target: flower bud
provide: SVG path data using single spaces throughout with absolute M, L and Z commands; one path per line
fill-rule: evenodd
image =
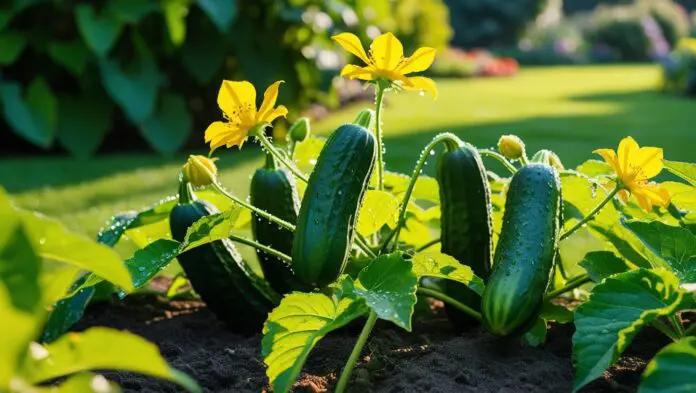
M 216 182 L 217 170 L 213 159 L 200 155 L 190 155 L 186 164 L 183 165 L 182 172 L 185 180 L 197 187 L 206 186 Z
M 504 135 L 499 138 L 498 144 L 498 148 L 500 152 L 507 158 L 513 160 L 519 159 L 525 155 L 525 146 L 522 140 L 518 137 L 514 135 Z
M 370 109 L 364 109 L 359 112 L 357 116 L 353 123 L 359 125 L 368 130 L 372 128 L 375 116 L 375 112 Z
M 559 157 L 553 152 L 549 150 L 544 149 L 539 151 L 532 157 L 531 162 L 542 163 L 549 165 L 555 168 L 560 171 L 565 169 L 563 164 Z
M 298 143 L 305 141 L 309 136 L 311 132 L 310 129 L 310 123 L 308 117 L 302 117 L 292 124 L 289 130 L 289 137 L 293 142 Z

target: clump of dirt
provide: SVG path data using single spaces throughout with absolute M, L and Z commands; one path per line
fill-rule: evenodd
M 353 376 L 351 391 L 385 393 L 410 392 L 545 393 L 570 392 L 572 384 L 571 337 L 574 329 L 569 325 L 553 325 L 549 331 L 547 343 L 537 349 L 520 345 L 519 340 L 502 340 L 477 328 L 463 333 L 455 332 L 438 306 L 430 314 L 415 319 L 413 333 L 405 332 L 387 323 L 378 323 Z M 200 301 L 168 301 L 150 296 L 128 299 L 122 303 L 94 305 L 74 330 L 83 330 L 93 326 L 105 326 L 133 332 L 155 343 L 171 365 L 189 374 L 199 382 L 206 392 L 254 392 L 269 391 L 260 352 L 261 335 L 245 337 L 231 333 Z M 320 342 L 310 356 L 294 392 L 319 392 L 332 391 L 335 382 L 359 334 L 360 325 L 356 324 L 330 335 Z M 639 336 L 623 357 L 598 380 L 585 388 L 582 393 L 635 392 L 646 363 L 667 341 L 654 331 L 648 330 Z M 126 392 L 180 392 L 174 384 L 130 373 L 108 372 L 105 376 L 119 383 Z

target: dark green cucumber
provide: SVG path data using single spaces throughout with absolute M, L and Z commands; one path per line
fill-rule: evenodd
M 292 264 L 296 275 L 304 284 L 322 287 L 334 281 L 343 271 L 351 249 L 360 204 L 367 188 L 376 157 L 376 144 L 374 136 L 363 127 L 351 124 L 347 124 L 340 127 L 330 136 L 321 152 L 314 169 L 310 176 L 301 206 L 293 245 Z
M 177 258 L 192 286 L 213 313 L 221 320 L 228 324 L 231 329 L 237 333 L 250 334 L 257 332 L 261 329 L 268 313 L 277 305 L 278 295 L 274 293 L 267 283 L 253 272 L 243 259 L 230 239 L 223 239 L 199 246 L 180 254 Z M 179 202 L 170 213 L 170 227 L 173 239 L 183 242 L 189 227 L 201 218 L 218 212 L 214 206 L 204 201 L 197 200 L 187 183 L 182 182 Z
M 490 274 L 491 267 L 492 239 L 493 228 L 490 195 L 490 188 L 481 158 L 476 148 L 467 144 L 454 148 L 448 145 L 448 150 L 439 159 L 437 169 L 441 208 L 441 252 L 452 256 L 462 264 L 469 266 L 476 275 L 486 281 Z M 443 284 L 447 294 L 476 310 L 480 310 L 481 296 L 477 294 L 461 283 L 446 280 Z M 449 318 L 456 327 L 463 328 L 477 324 L 475 319 L 453 307 L 446 305 L 446 311 Z
M 251 180 L 250 193 L 250 201 L 252 205 L 292 224 L 296 224 L 300 205 L 294 178 L 287 170 L 276 167 L 275 161 L 272 155 L 267 154 L 265 166 L 256 170 Z M 302 288 L 295 276 L 291 267 L 286 261 L 257 249 L 257 253 L 264 276 L 274 290 L 282 294 Z M 288 255 L 292 253 L 294 233 L 252 213 L 252 229 L 255 239 L 260 243 Z
M 493 333 L 503 336 L 523 334 L 533 324 L 541 311 L 544 295 L 547 288 L 557 252 L 562 205 L 560 180 L 556 169 L 544 164 L 531 164 L 522 168 L 513 176 L 508 189 L 502 228 L 494 258 L 493 269 L 482 298 L 482 314 L 484 322 Z

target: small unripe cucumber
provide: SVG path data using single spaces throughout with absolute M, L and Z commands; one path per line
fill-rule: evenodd
M 252 205 L 265 211 L 289 223 L 296 224 L 300 207 L 300 203 L 294 178 L 288 171 L 282 168 L 278 168 L 272 155 L 267 154 L 265 166 L 256 170 L 252 178 L 250 188 L 250 201 Z M 257 254 L 265 278 L 276 291 L 282 294 L 302 289 L 297 281 L 290 265 L 284 260 L 257 249 Z M 292 253 L 294 233 L 252 213 L 252 231 L 256 240 L 260 243 L 288 255 Z
M 304 284 L 319 287 L 324 287 L 337 279 L 344 269 L 352 246 L 360 204 L 365 193 L 376 157 L 376 142 L 374 136 L 363 127 L 351 124 L 347 124 L 340 127 L 330 136 L 322 150 L 309 180 L 301 205 L 292 252 L 292 265 L 296 275 Z
M 557 172 L 553 167 L 543 164 L 531 164 L 521 168 L 512 178 L 508 189 L 502 228 L 494 258 L 493 270 L 483 294 L 482 305 L 482 314 L 485 324 L 493 333 L 503 336 L 522 334 L 532 325 L 541 312 L 544 296 L 554 264 L 558 245 L 561 214 L 561 183 Z
M 199 246 L 180 254 L 177 258 L 192 286 L 209 308 L 218 318 L 226 323 L 232 331 L 245 334 L 254 334 L 262 327 L 268 313 L 277 305 L 279 298 L 265 282 L 253 272 L 243 259 L 230 239 L 223 239 Z M 182 184 L 179 203 L 170 211 L 170 227 L 173 238 L 179 242 L 185 239 L 188 228 L 201 218 L 218 212 L 214 206 L 204 201 L 197 200 L 186 184 Z
M 489 277 L 491 267 L 492 237 L 493 228 L 491 214 L 490 189 L 485 169 L 478 151 L 472 146 L 464 144 L 457 148 L 450 147 L 438 160 L 437 179 L 439 186 L 441 209 L 441 251 L 457 259 L 461 264 L 468 265 L 476 275 L 485 280 Z M 481 297 L 461 283 L 447 280 L 443 283 L 447 294 L 476 310 L 480 310 Z M 465 328 L 476 323 L 475 319 L 453 307 L 446 305 L 446 312 L 452 323 L 458 328 Z

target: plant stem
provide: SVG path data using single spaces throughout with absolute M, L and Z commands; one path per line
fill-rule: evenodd
M 384 190 L 384 158 L 383 160 L 384 148 L 382 138 L 382 131 L 381 116 L 383 105 L 384 94 L 386 90 L 382 83 L 378 82 L 375 87 L 376 91 L 375 106 L 376 104 L 375 117 L 375 133 L 377 145 L 377 160 L 378 190 Z
M 455 146 L 460 146 L 462 142 L 456 135 L 449 133 L 442 133 L 433 138 L 433 139 L 423 150 L 415 167 L 404 195 L 400 209 L 397 225 L 392 234 L 389 235 L 388 239 L 394 238 L 394 242 L 395 248 L 398 243 L 401 228 L 405 222 L 405 216 L 410 198 L 414 189 L 423 167 L 426 161 L 435 147 L 441 143 L 445 143 L 452 148 Z M 383 252 L 388 247 L 389 240 L 384 243 L 382 248 Z
M 250 210 L 260 216 L 284 228 L 294 231 L 296 226 L 269 213 L 254 206 L 247 202 L 242 200 L 226 191 L 221 185 L 217 183 L 212 183 L 213 187 L 219 192 L 234 202 Z
M 529 161 L 526 155 L 526 152 L 523 152 L 522 156 L 519 159 L 521 164 L 524 166 L 529 164 Z
M 307 175 L 301 172 L 294 163 L 288 161 L 287 157 L 275 147 L 272 143 L 265 135 L 263 131 L 265 127 L 258 127 L 250 132 L 256 137 L 267 151 L 271 154 L 291 172 L 298 178 L 307 184 L 308 179 Z
M 417 289 L 417 293 L 426 296 L 441 300 L 451 305 L 479 321 L 482 321 L 482 316 L 479 312 L 445 294 L 441 292 L 430 289 L 428 288 L 420 287 Z
M 291 257 L 285 254 L 270 247 L 261 244 L 253 240 L 247 238 L 234 235 L 229 235 L 229 239 L 235 242 L 253 247 L 262 251 L 266 253 L 282 259 L 286 262 L 291 263 L 292 261 Z
M 583 275 L 576 276 L 572 278 L 567 281 L 565 286 L 561 288 L 554 290 L 550 292 L 545 295 L 545 300 L 552 299 L 564 293 L 568 292 L 581 286 L 591 281 L 591 278 L 586 274 L 581 274 Z
M 417 249 L 416 248 L 416 252 L 420 252 L 425 250 L 430 247 L 440 242 L 441 240 L 441 238 L 437 238 L 428 242 Z
M 359 248 L 363 251 L 369 256 L 373 258 L 376 258 L 377 256 L 371 248 L 365 241 L 361 236 L 356 236 L 354 239 L 355 244 L 359 246 Z
M 671 315 L 669 318 L 679 338 L 683 338 L 686 334 L 685 330 L 684 330 L 683 326 L 677 316 L 678 315 Z
M 516 173 L 517 169 L 501 154 L 491 150 L 485 149 L 480 149 L 478 153 L 482 156 L 487 156 L 493 158 L 497 160 L 506 167 L 511 174 Z
M 377 314 L 373 311 L 371 311 L 369 316 L 357 341 L 342 372 L 336 385 L 335 392 L 338 393 L 342 393 L 345 391 L 354 367 L 371 332 L 377 320 Z
M 561 241 L 565 239 L 571 235 L 579 229 L 586 223 L 593 219 L 596 214 L 609 202 L 610 202 L 615 195 L 621 190 L 617 187 L 608 194 L 592 211 L 573 227 L 561 235 L 560 238 Z
M 666 324 L 657 318 L 656 318 L 652 320 L 651 325 L 659 330 L 664 334 L 674 341 L 678 341 L 679 339 L 676 333 Z

